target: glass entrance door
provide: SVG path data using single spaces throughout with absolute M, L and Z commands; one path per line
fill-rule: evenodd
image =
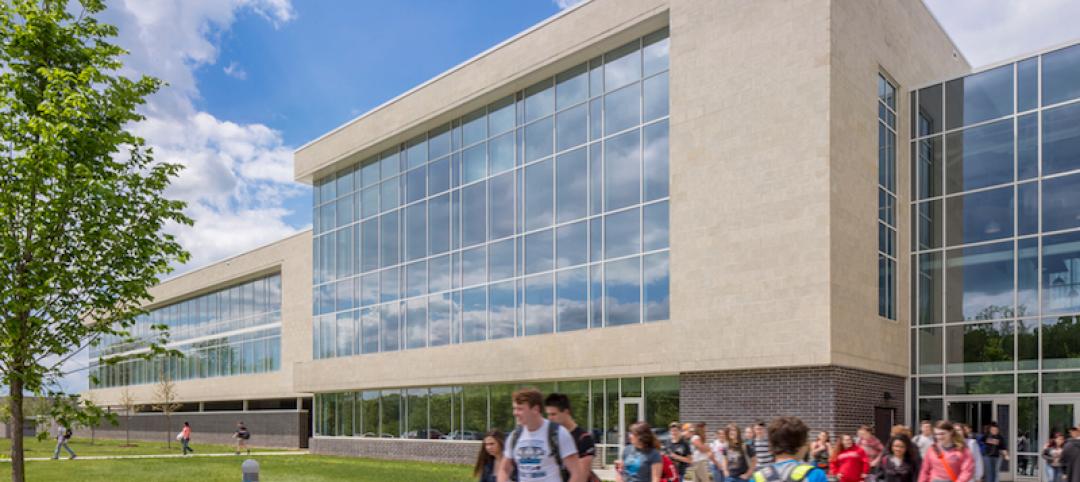
M 1000 460 L 999 473 L 999 481 L 1013 481 L 1012 461 L 1015 456 L 1012 435 L 1015 431 L 1014 408 L 1014 401 L 1010 398 L 1002 398 L 1000 399 L 965 399 L 948 401 L 947 408 L 948 419 L 969 425 L 976 433 L 984 433 L 992 422 L 996 423 L 1005 442 L 1003 450 L 1007 450 L 1010 456 L 1010 460 Z
M 1054 433 L 1065 433 L 1068 438 L 1068 428 L 1080 425 L 1080 394 L 1060 395 L 1043 395 L 1041 405 L 1038 447 L 1043 447 Z M 1045 475 L 1045 461 L 1040 459 L 1040 473 Z
M 629 443 L 628 434 L 628 430 L 630 425 L 638 421 L 644 420 L 644 403 L 643 399 L 639 397 L 633 398 L 620 398 L 619 424 L 618 430 L 619 436 L 618 457 L 621 461 L 625 446 Z

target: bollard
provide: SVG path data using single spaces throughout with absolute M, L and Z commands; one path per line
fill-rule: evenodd
M 242 482 L 259 482 L 259 466 L 258 462 L 252 459 L 247 459 L 242 464 L 241 468 L 243 476 Z

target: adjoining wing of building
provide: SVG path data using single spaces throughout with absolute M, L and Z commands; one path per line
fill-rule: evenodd
M 295 154 L 295 179 L 314 187 L 314 230 L 230 261 L 252 260 L 248 270 L 217 264 L 162 285 L 156 307 L 279 272 L 284 282 L 275 329 L 241 323 L 244 336 L 281 330 L 278 371 L 179 382 L 187 401 L 207 407 L 222 400 L 313 397 L 313 452 L 460 461 L 474 457 L 478 438 L 489 429 L 511 430 L 510 393 L 523 385 L 570 394 L 578 422 L 596 433 L 604 462 L 617 454 L 625 422 L 642 419 L 660 428 L 672 421 L 744 424 L 778 415 L 800 415 L 816 430 L 849 431 L 866 422 L 885 432 L 892 424 L 947 417 L 980 426 L 997 420 L 1020 456 L 1004 470 L 1004 478 L 1037 476 L 1037 451 L 1050 431 L 1074 423 L 1080 408 L 1080 178 L 1080 46 L 1062 47 L 974 73 L 936 20 L 920 1 L 749 2 L 705 0 L 592 0 L 549 19 L 301 147 Z M 91 391 L 115 401 L 116 387 Z

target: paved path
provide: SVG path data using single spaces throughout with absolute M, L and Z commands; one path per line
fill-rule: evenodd
M 231 452 L 227 453 L 201 453 L 184 456 L 179 454 L 139 455 L 114 455 L 92 456 L 78 456 L 75 460 L 108 460 L 131 459 L 152 459 L 175 458 L 204 457 L 229 457 L 268 456 L 284 456 L 309 455 L 309 451 L 282 451 L 280 452 L 253 452 L 249 454 L 245 454 L 237 455 Z M 24 459 L 27 461 L 44 461 L 53 460 L 49 457 L 34 457 Z M 8 463 L 12 460 L 6 459 L 0 459 L 0 463 Z M 60 460 L 70 460 L 63 456 Z

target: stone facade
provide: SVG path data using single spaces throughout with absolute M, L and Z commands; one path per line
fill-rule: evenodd
M 833 433 L 853 433 L 860 424 L 875 424 L 875 409 L 893 409 L 897 421 L 902 420 L 906 380 L 902 377 L 837 366 L 822 366 L 749 370 L 684 373 L 680 375 L 680 416 L 683 422 L 705 422 L 711 436 L 717 428 L 733 422 L 743 428 L 759 419 L 768 420 L 781 415 L 793 415 L 802 418 L 810 427 L 812 431 L 827 430 Z
M 474 462 L 482 445 L 480 441 L 437 441 L 398 439 L 354 438 L 336 437 L 332 438 L 317 437 L 310 439 L 310 451 L 315 454 L 347 456 L 386 459 L 423 461 L 449 463 L 470 464 Z
M 171 415 L 167 431 L 165 416 L 159 413 L 141 413 L 130 416 L 130 436 L 132 440 L 164 441 L 167 435 L 172 441 L 186 420 L 192 427 L 192 448 L 198 449 L 199 444 L 236 444 L 232 436 L 237 421 L 243 421 L 252 434 L 249 445 L 253 447 L 294 448 L 308 447 L 310 419 L 308 411 L 267 411 L 241 412 L 182 412 Z M 128 435 L 125 429 L 127 421 L 124 416 L 118 416 L 116 426 L 106 423 L 96 429 L 94 434 L 96 438 L 123 439 Z M 89 429 L 75 429 L 75 436 L 79 438 L 90 438 Z

